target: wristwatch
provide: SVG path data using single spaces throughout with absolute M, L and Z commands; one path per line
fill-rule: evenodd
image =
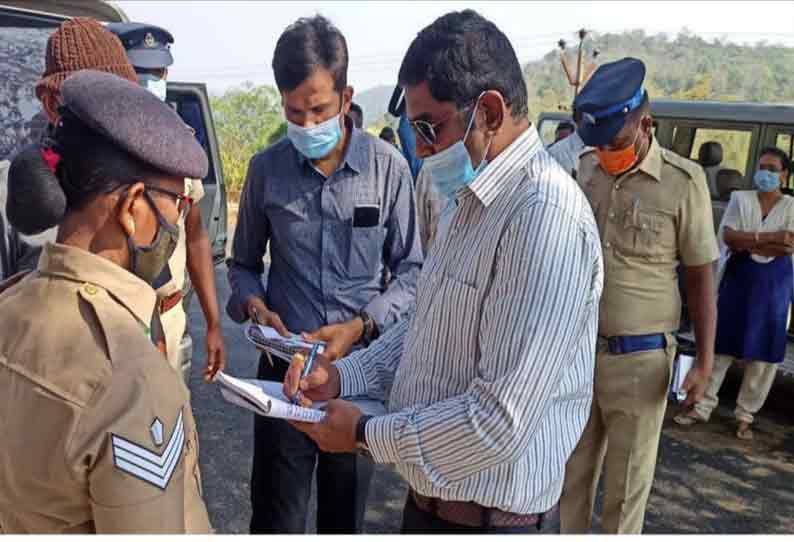
M 356 432 L 355 436 L 356 440 L 356 446 L 358 453 L 372 460 L 372 456 L 366 441 L 366 423 L 373 417 L 369 415 L 362 415 L 359 419 L 356 426 Z
M 378 331 L 377 326 L 374 321 L 369 315 L 368 313 L 362 310 L 359 315 L 363 323 L 362 342 L 366 348 L 378 335 Z

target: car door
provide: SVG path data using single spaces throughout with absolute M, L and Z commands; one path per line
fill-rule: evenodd
M 168 82 L 167 101 L 180 115 L 183 119 L 195 132 L 196 137 L 204 148 L 209 160 L 209 173 L 203 180 L 205 195 L 200 202 L 202 218 L 211 244 L 214 263 L 217 265 L 225 260 L 227 239 L 227 218 L 226 195 L 220 153 L 210 108 L 206 85 L 199 83 Z

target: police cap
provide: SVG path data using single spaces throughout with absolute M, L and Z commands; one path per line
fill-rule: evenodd
M 600 65 L 574 100 L 574 110 L 582 117 L 579 126 L 579 134 L 584 143 L 589 146 L 604 146 L 609 144 L 623 127 L 629 114 L 642 104 L 647 95 L 643 88 L 643 83 L 646 71 L 644 63 L 640 60 L 633 58 L 624 58 L 618 61 Z
M 146 69 L 163 69 L 173 64 L 173 58 L 170 51 L 170 46 L 174 41 L 172 34 L 163 28 L 149 24 L 130 22 L 112 23 L 107 25 L 108 30 L 117 35 L 126 50 L 129 61 L 135 68 Z
M 166 174 L 178 177 L 201 178 L 206 176 L 208 169 L 208 159 L 203 149 L 196 139 L 193 131 L 174 110 L 143 87 L 111 74 L 90 70 L 84 70 L 76 73 L 65 80 L 61 88 L 64 107 L 90 128 L 143 162 Z

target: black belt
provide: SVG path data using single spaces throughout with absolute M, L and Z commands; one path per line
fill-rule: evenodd
M 667 348 L 667 339 L 665 334 L 661 333 L 654 334 L 627 336 L 616 336 L 606 338 L 608 353 L 615 355 L 628 354 L 643 351 L 649 351 Z

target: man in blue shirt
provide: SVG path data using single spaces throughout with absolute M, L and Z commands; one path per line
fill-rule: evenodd
M 241 200 L 229 271 L 233 295 L 228 307 L 229 315 L 241 322 L 254 315 L 283 334 L 304 331 L 311 339 L 327 340 L 326 355 L 332 361 L 369 342 L 397 322 L 412 304 L 422 260 L 411 171 L 397 149 L 354 128 L 348 117 L 353 91 L 347 84 L 348 53 L 344 37 L 329 21 L 319 16 L 300 20 L 286 29 L 276 44 L 273 67 L 288 124 L 286 137 L 252 158 Z M 304 533 L 313 470 L 317 458 L 318 533 L 347 533 L 360 531 L 372 464 L 353 454 L 319 454 L 315 443 L 283 421 L 255 418 L 255 449 L 251 488 L 253 513 L 250 532 Z M 258 378 L 282 382 L 288 365 L 277 361 L 275 367 L 261 359 Z M 262 286 L 263 258 L 268 248 L 271 260 L 266 289 Z

